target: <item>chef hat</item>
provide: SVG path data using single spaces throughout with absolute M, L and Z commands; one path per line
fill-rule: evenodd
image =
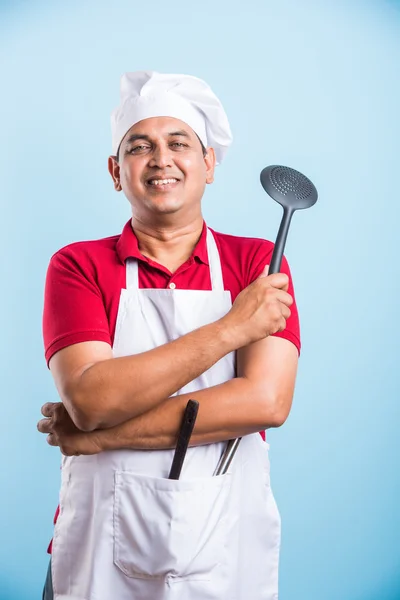
M 221 162 L 232 140 L 232 136 L 227 116 L 221 103 L 206 83 L 202 80 L 193 76 L 174 74 L 164 74 L 153 71 L 139 71 L 124 74 L 121 78 L 120 92 L 121 98 L 120 104 L 112 113 L 111 118 L 112 140 L 112 153 L 116 155 L 122 140 L 129 129 L 138 122 L 147 118 L 162 116 L 171 117 L 181 120 L 190 126 L 200 138 L 205 147 L 213 147 L 215 151 L 217 164 Z

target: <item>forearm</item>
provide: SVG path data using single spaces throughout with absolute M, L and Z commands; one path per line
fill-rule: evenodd
M 279 425 L 276 416 L 276 402 L 271 398 L 266 397 L 264 390 L 256 386 L 245 378 L 239 377 L 219 385 L 192 393 L 169 398 L 161 404 L 142 415 L 110 429 L 95 432 L 103 450 L 128 448 L 135 449 L 165 449 L 175 447 L 184 410 L 189 399 L 196 399 L 200 404 L 198 414 L 190 445 L 195 446 L 239 437 Z
M 116 426 L 149 411 L 207 370 L 224 356 L 235 349 L 235 344 L 224 326 L 219 321 L 198 329 L 171 342 L 144 353 L 97 362 L 83 372 L 76 388 L 73 404 L 79 414 L 79 427 L 86 430 L 102 429 Z

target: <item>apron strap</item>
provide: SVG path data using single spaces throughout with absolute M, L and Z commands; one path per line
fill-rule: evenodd
M 138 260 L 131 258 L 126 259 L 126 289 L 139 289 L 138 268 Z
M 212 232 L 207 227 L 207 236 L 206 240 L 210 272 L 211 286 L 213 291 L 224 291 L 224 287 L 221 263 L 218 249 Z M 126 261 L 126 289 L 139 289 L 138 268 L 138 261 L 129 257 Z
M 207 248 L 210 270 L 211 286 L 213 291 L 224 291 L 224 286 L 223 279 L 222 270 L 219 252 L 215 241 L 214 236 L 211 231 L 207 227 Z

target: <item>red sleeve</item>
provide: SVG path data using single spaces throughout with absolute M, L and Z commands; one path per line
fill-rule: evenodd
M 85 256 L 77 257 L 73 250 L 67 247 L 54 255 L 50 262 L 46 276 L 43 321 L 43 333 L 47 365 L 52 356 L 58 351 L 72 344 L 87 341 L 103 341 L 111 344 L 109 325 L 100 289 L 96 283 L 94 273 L 89 259 Z
M 293 297 L 294 301 L 290 308 L 291 312 L 291 315 L 286 323 L 286 327 L 284 331 L 272 335 L 286 339 L 287 339 L 295 345 L 300 356 L 301 347 L 299 318 L 295 296 L 293 282 L 288 262 L 285 256 L 283 256 L 280 272 L 287 274 L 289 278 L 289 282 L 288 293 Z M 260 247 L 254 256 L 251 264 L 249 276 L 248 285 L 254 281 L 261 273 L 265 266 L 269 264 L 272 258 L 273 245 L 268 242 Z

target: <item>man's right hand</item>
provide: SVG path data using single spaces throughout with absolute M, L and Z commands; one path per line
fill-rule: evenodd
M 252 283 L 238 294 L 229 313 L 221 320 L 233 335 L 235 340 L 236 348 L 242 347 L 265 338 L 273 334 L 284 330 L 286 326 L 286 321 L 290 316 L 291 312 L 289 307 L 293 304 L 293 297 L 288 293 L 289 277 L 283 273 L 268 275 L 268 264 L 259 277 Z

